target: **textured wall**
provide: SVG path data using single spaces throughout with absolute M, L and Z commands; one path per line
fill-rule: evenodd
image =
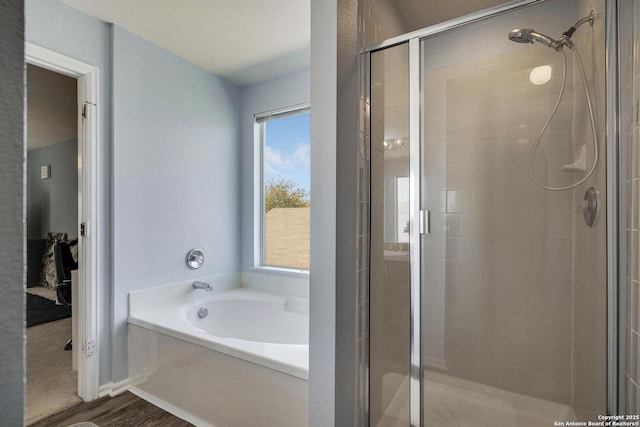
M 334 425 L 335 405 L 335 348 L 336 325 L 335 321 L 336 289 L 335 275 L 336 269 L 335 251 L 336 245 L 336 126 L 337 84 L 336 73 L 338 57 L 337 42 L 338 1 L 311 0 L 311 100 L 313 111 L 311 118 L 311 193 L 314 201 L 311 210 L 310 304 L 309 385 L 309 426 L 314 427 Z
M 241 145 L 240 164 L 238 180 L 240 184 L 241 206 L 241 244 L 240 265 L 241 269 L 246 270 L 254 266 L 254 238 L 256 231 L 254 227 L 254 208 L 255 180 L 259 178 L 259 162 L 255 156 L 256 152 L 254 134 L 254 114 L 310 102 L 310 73 L 308 69 L 262 83 L 243 87 L 240 94 L 241 113 L 240 118 L 240 137 Z
M 48 232 L 66 232 L 70 238 L 78 238 L 78 173 L 77 138 L 29 151 L 27 157 L 27 234 L 30 239 L 46 238 Z M 47 179 L 41 179 L 40 168 L 45 165 L 51 165 L 51 177 Z
M 598 414 L 606 413 L 607 359 L 607 269 L 606 230 L 607 226 L 606 197 L 606 156 L 614 153 L 606 153 L 605 122 L 605 0 L 582 0 L 575 3 L 576 19 L 586 16 L 594 9 L 599 13 L 593 26 L 583 25 L 575 33 L 574 40 L 584 66 L 595 114 L 597 131 L 601 156 L 597 170 L 585 183 L 573 190 L 572 206 L 579 206 L 583 199 L 586 189 L 593 186 L 599 191 L 600 203 L 596 224 L 591 228 L 586 225 L 581 210 L 575 208 L 573 226 L 573 309 L 572 352 L 573 406 L 580 420 L 595 420 Z M 573 79 L 573 97 L 575 105 L 573 130 L 575 137 L 573 150 L 577 151 L 581 145 L 587 144 L 587 163 L 589 168 L 593 158 L 593 140 L 588 108 L 579 72 L 576 64 Z
M 111 103 L 111 54 L 110 25 L 85 15 L 55 0 L 25 0 L 26 29 L 25 40 L 98 67 L 99 71 L 99 122 L 97 156 L 97 173 L 99 178 L 97 184 L 97 221 L 98 263 L 97 267 L 99 312 L 98 325 L 100 337 L 99 347 L 100 369 L 99 381 L 102 386 L 111 380 L 111 354 L 110 350 L 111 322 L 111 225 Z
M 362 177 L 359 167 L 360 151 L 359 115 L 360 109 L 359 92 L 360 72 L 358 8 L 358 0 L 343 0 L 338 2 L 337 19 L 337 54 L 336 151 L 335 226 L 336 245 L 335 250 L 336 326 L 335 383 L 335 425 L 355 425 L 360 422 L 358 409 L 359 403 L 358 371 L 362 366 L 359 359 L 358 322 L 359 317 L 358 302 L 359 257 L 363 252 L 359 244 L 360 234 L 357 229 L 360 223 L 359 181 Z
M 311 4 L 311 100 L 313 112 L 311 118 L 311 192 L 313 199 L 311 211 L 310 329 L 310 426 L 355 425 L 357 408 L 356 357 L 357 264 L 358 152 L 358 77 L 358 3 L 353 0 L 339 1 L 313 0 Z
M 239 153 L 239 91 L 235 86 L 119 27 L 113 26 L 113 231 L 114 270 L 113 275 L 113 382 L 127 378 L 127 294 L 131 291 L 238 270 L 240 205 L 238 175 Z M 187 251 L 195 247 L 202 249 L 207 257 L 201 270 L 189 270 L 183 261 Z
M 4 425 L 22 425 L 24 421 L 24 407 L 25 387 L 24 383 L 25 359 L 24 319 L 25 255 L 24 192 L 24 172 L 26 167 L 24 143 L 24 88 L 25 70 L 23 65 L 24 49 L 24 17 L 22 0 L 0 0 L 0 94 L 0 242 L 0 270 L 4 276 L 0 284 L 0 293 L 2 297 L 2 305 L 0 311 L 0 412 Z

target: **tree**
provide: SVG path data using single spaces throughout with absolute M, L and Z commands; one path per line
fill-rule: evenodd
M 265 184 L 265 212 L 269 212 L 272 208 L 289 208 L 308 207 L 310 206 L 309 195 L 305 190 L 297 186 L 295 182 L 291 181 L 287 181 L 279 177 L 277 180 L 271 179 Z

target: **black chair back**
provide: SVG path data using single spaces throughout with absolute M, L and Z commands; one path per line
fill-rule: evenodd
M 57 290 L 58 300 L 65 304 L 71 304 L 71 291 L 70 287 L 71 275 L 71 271 L 77 269 L 77 264 L 74 259 L 68 244 L 65 240 L 59 240 L 54 247 L 54 262 L 56 269 L 57 282 L 58 282 Z
M 56 269 L 57 285 L 63 284 L 65 280 L 68 280 L 65 274 L 63 259 L 60 244 L 62 242 L 59 242 L 54 245 L 53 251 L 54 257 L 54 264 Z

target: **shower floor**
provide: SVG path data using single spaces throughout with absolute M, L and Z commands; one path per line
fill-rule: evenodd
M 530 427 L 553 426 L 555 421 L 577 421 L 576 415 L 571 406 L 532 397 L 453 377 L 439 373 L 428 372 L 425 374 L 424 395 L 426 412 L 424 422 L 425 427 Z M 409 398 L 406 392 L 409 380 L 406 376 L 398 394 L 391 401 L 385 415 L 376 426 L 380 427 L 406 427 L 409 423 Z M 402 414 L 400 419 L 392 414 Z

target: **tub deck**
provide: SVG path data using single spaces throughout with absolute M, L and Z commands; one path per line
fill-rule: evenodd
M 189 318 L 189 312 L 193 311 L 211 301 L 230 300 L 249 300 L 278 301 L 282 306 L 291 305 L 291 297 L 283 296 L 260 292 L 245 288 L 239 288 L 215 293 L 200 291 L 202 299 L 179 308 L 159 307 L 138 312 L 127 319 L 129 323 L 191 343 L 276 370 L 308 381 L 308 344 L 286 344 L 245 340 L 229 337 L 217 337 L 195 327 Z M 300 312 L 302 304 L 296 298 L 296 311 Z M 308 325 L 308 314 L 305 319 Z M 172 310 L 176 315 L 171 315 Z

